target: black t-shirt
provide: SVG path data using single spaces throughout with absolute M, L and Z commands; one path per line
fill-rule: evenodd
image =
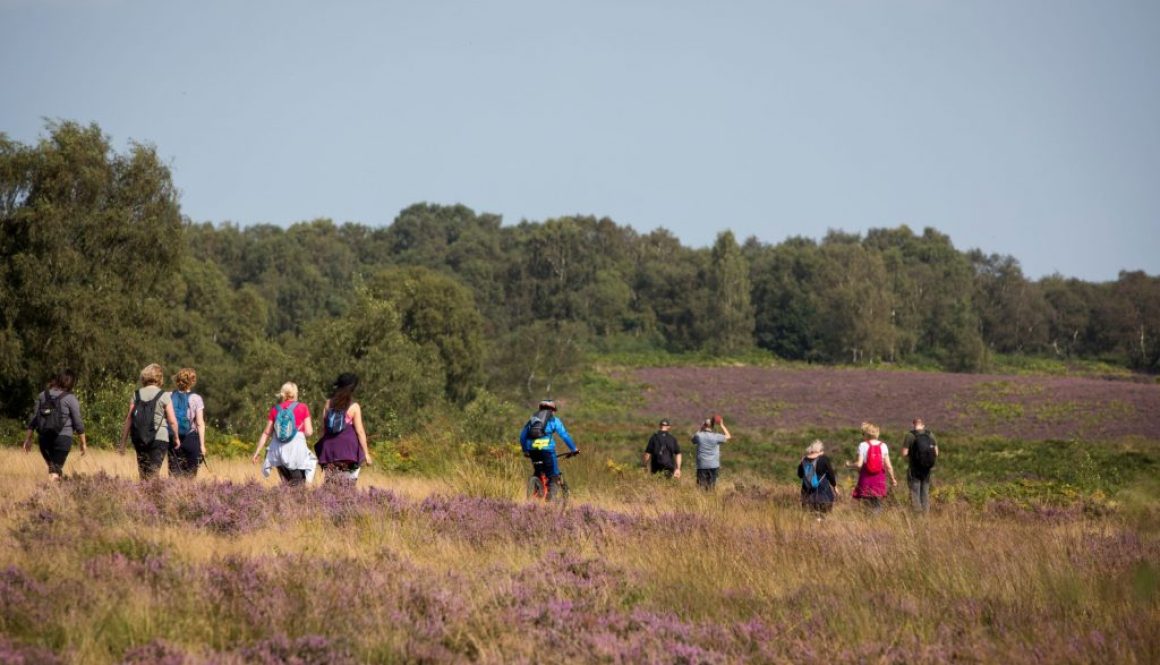
M 670 432 L 658 431 L 651 436 L 644 452 L 650 455 L 650 464 L 652 472 L 676 470 L 675 456 L 681 454 L 677 440 Z

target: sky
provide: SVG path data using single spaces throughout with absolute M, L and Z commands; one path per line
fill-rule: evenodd
M 960 248 L 1015 256 L 1032 279 L 1055 273 L 1096 281 L 1114 280 L 1122 269 L 1160 274 L 1160 3 L 1155 0 L 839 0 L 686 2 L 681 0 L 486 1 L 0 0 L 0 132 L 29 145 L 44 137 L 46 119 L 97 123 L 121 152 L 133 141 L 153 144 L 172 171 L 184 214 L 194 221 L 289 224 L 320 218 L 384 227 L 412 203 L 458 204 L 502 216 L 506 225 L 576 214 L 609 217 L 642 233 L 666 227 L 690 247 L 708 246 L 722 230 L 768 242 L 885 227 L 937 228 Z

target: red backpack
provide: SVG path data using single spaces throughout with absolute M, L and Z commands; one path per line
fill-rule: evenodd
M 866 472 L 873 474 L 878 474 L 884 471 L 882 445 L 879 441 L 878 443 L 869 443 L 869 447 L 867 453 L 865 462 Z

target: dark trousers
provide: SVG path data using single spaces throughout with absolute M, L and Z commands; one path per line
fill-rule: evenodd
M 138 465 L 139 475 L 142 480 L 148 479 L 157 475 L 165 461 L 170 445 L 168 441 L 155 440 L 150 443 L 143 445 L 134 444 Z
M 38 440 L 40 452 L 47 465 L 49 473 L 59 475 L 63 474 L 63 466 L 71 450 L 72 444 L 72 437 L 50 433 L 51 434 L 40 434 Z
M 294 486 L 306 484 L 306 470 L 296 469 L 290 469 L 278 465 L 277 469 L 282 479 L 288 485 Z
M 174 477 L 196 477 L 201 459 L 200 448 L 200 437 L 196 431 L 190 431 L 183 437 L 181 448 L 175 449 L 168 447 L 168 456 L 169 476 Z
M 707 491 L 714 490 L 718 477 L 719 468 L 705 469 L 697 468 L 697 482 L 698 486 Z

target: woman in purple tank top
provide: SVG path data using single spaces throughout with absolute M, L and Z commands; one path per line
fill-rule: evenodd
M 338 480 L 356 481 L 361 467 L 372 463 L 361 415 L 361 406 L 353 400 L 353 393 L 358 384 L 358 377 L 352 373 L 343 373 L 338 377 L 333 386 L 331 397 L 326 402 L 323 412 L 323 434 L 316 446 L 319 462 L 325 472 L 327 481 Z

